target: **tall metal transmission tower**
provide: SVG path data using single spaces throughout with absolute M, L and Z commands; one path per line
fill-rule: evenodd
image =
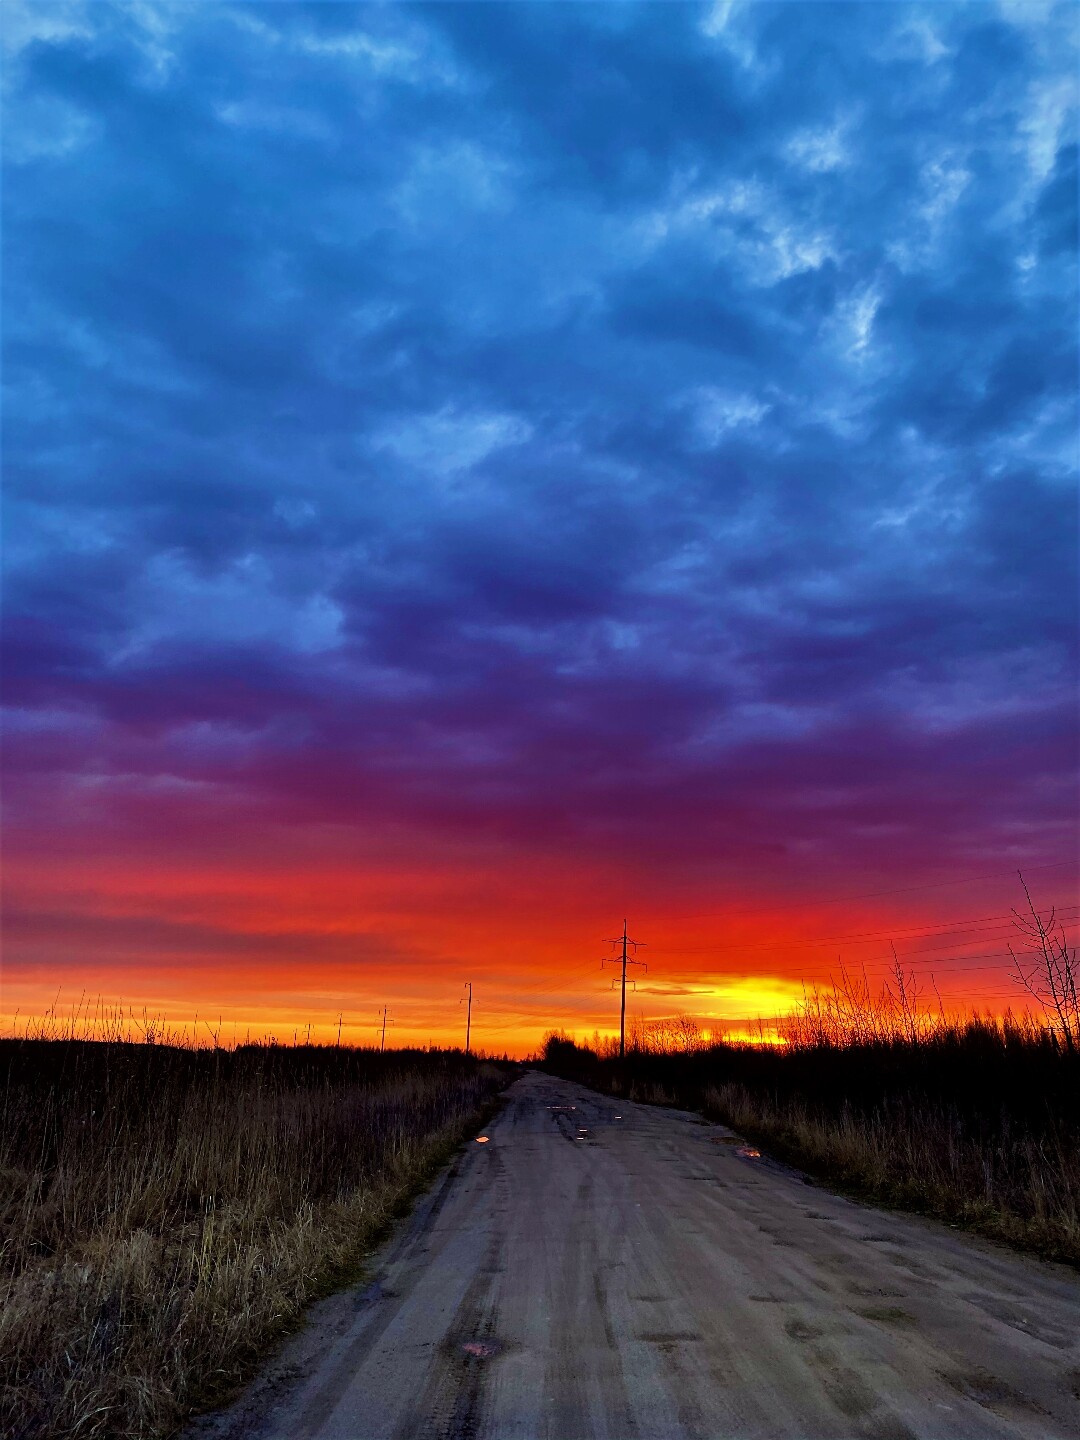
M 607 942 L 618 950 L 621 946 L 621 953 L 603 960 L 602 966 L 611 963 L 621 965 L 621 977 L 612 981 L 612 988 L 618 984 L 621 992 L 620 1011 L 620 1059 L 625 1058 L 625 1024 L 627 969 L 628 965 L 637 965 L 647 972 L 647 964 L 628 957 L 628 947 L 633 947 L 635 955 L 640 943 L 629 938 L 627 932 L 627 923 L 625 919 L 622 936 Z M 631 977 L 631 985 L 636 984 Z
M 470 1051 L 471 1027 L 471 1013 L 473 990 L 473 986 L 472 982 L 465 982 L 465 988 L 468 992 L 467 1007 L 467 1024 L 465 1054 L 469 1055 Z

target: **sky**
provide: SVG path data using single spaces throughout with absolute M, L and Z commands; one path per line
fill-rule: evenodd
M 618 1025 L 605 941 L 623 928 L 646 944 L 630 1015 L 647 1020 L 688 1010 L 719 1033 L 777 1013 L 845 963 L 881 975 L 890 946 L 951 1004 L 1001 1010 L 1018 998 L 1005 970 L 1018 871 L 1074 928 L 1077 864 L 1077 65 L 1080 13 L 1074 5 L 805 3 L 81 4 L 4 5 L 4 1022 L 100 1000 L 234 1035 L 330 1034 L 369 1044 L 385 1003 L 397 1043 L 459 1042 L 465 981 L 474 982 L 476 1044 L 521 1053 L 555 1025 L 583 1036 Z

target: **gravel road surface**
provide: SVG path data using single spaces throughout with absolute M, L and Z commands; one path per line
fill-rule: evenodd
M 869 1437 L 873 1440 L 1080 1436 L 1080 1278 L 927 1221 L 875 1210 L 830 1194 L 743 1145 L 729 1131 L 686 1113 L 623 1103 L 532 1071 L 514 1084 L 484 1143 L 472 1141 L 373 1262 L 373 1281 L 324 1301 L 240 1401 L 189 1432 L 200 1440 L 620 1440 Z

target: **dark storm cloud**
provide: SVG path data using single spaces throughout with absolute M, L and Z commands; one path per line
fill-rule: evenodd
M 419 9 L 336 6 L 28 7 L 9 28 L 6 224 L 8 702 L 18 719 L 8 758 L 27 772 L 27 804 L 50 805 L 88 774 L 107 814 L 110 778 L 181 776 L 262 813 L 358 825 L 395 816 L 442 827 L 492 827 L 514 843 L 574 842 L 583 854 L 626 842 L 681 864 L 725 853 L 822 855 L 842 864 L 866 853 L 866 827 L 895 824 L 909 849 L 964 857 L 1065 833 L 1055 792 L 1076 758 L 1066 736 L 1075 671 L 1076 152 L 1075 12 L 951 7 L 457 5 Z

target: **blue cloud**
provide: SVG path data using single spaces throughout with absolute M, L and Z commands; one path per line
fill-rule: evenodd
M 767 853 L 815 833 L 837 863 L 854 863 L 868 809 L 899 814 L 929 856 L 1059 841 L 1063 822 L 1042 767 L 1061 785 L 1075 757 L 1061 737 L 1076 676 L 1076 10 L 1062 5 L 1035 26 L 1006 7 L 444 5 L 139 7 L 28 8 L 10 29 L 5 295 L 8 701 L 47 725 L 55 774 L 129 774 L 131 734 L 155 734 L 139 763 L 225 785 L 222 754 L 190 748 L 189 725 L 232 725 L 248 738 L 227 774 L 259 804 L 303 795 L 305 816 L 363 820 L 373 806 L 468 826 L 489 813 L 518 840 L 549 831 L 589 848 L 595 822 L 647 807 L 656 853 L 706 859 L 740 834 Z M 1034 776 L 990 803 L 985 771 L 994 746 L 1001 766 Z

